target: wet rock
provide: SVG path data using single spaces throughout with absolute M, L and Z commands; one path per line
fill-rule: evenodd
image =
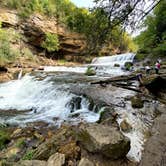
M 124 66 L 126 70 L 130 70 L 133 65 L 133 63 L 131 62 L 125 62 Z
M 96 166 L 93 164 L 94 163 L 89 160 L 90 159 L 85 158 L 82 158 L 79 163 L 78 166 Z
M 112 117 L 114 112 L 115 112 L 113 108 L 111 107 L 104 107 L 100 114 L 100 119 L 99 117 L 98 123 L 100 123 L 109 118 Z
M 84 148 L 90 152 L 93 153 L 99 153 L 109 158 L 113 159 L 117 159 L 125 156 L 128 152 L 130 148 L 130 140 L 126 137 L 119 131 L 115 128 L 114 127 L 106 126 L 99 124 L 89 124 L 85 125 L 81 125 L 78 134 L 78 140 L 83 147 Z
M 99 103 L 94 106 L 94 110 L 92 110 L 96 113 L 100 112 L 102 110 L 100 109 L 104 109 L 102 108 L 107 106 L 107 104 L 103 102 L 101 102 Z
M 50 156 L 47 162 L 47 166 L 63 166 L 65 163 L 65 155 L 64 154 L 56 153 L 57 154 L 52 154 L 54 155 Z
M 161 91 L 165 91 L 166 89 L 166 75 L 160 75 L 162 76 L 155 75 L 151 75 L 151 76 L 144 78 L 143 82 L 145 87 L 152 93 L 157 96 L 159 95 Z
M 118 115 L 114 110 L 112 107 L 104 107 L 102 112 L 100 113 L 100 117 L 97 123 L 99 123 L 105 125 L 111 126 L 117 128 L 119 131 L 119 124 L 117 123 L 117 119 Z
M 114 67 L 120 67 L 120 65 L 118 64 L 114 64 Z
M 73 110 L 77 110 L 81 108 L 81 104 L 82 98 L 80 97 L 73 97 L 69 103 L 67 103 L 67 108 L 68 106 L 72 113 L 73 112 L 75 111 Z
M 90 76 L 96 75 L 96 71 L 91 67 L 88 67 L 85 73 L 85 75 Z
M 142 101 L 141 97 L 135 96 L 131 98 L 131 104 L 133 108 L 143 108 L 144 104 L 143 99 Z
M 14 166 L 47 166 L 47 162 L 46 161 L 34 160 L 23 160 L 18 162 L 14 164 L 12 165 Z
M 16 116 L 22 114 L 24 114 L 31 111 L 32 110 L 18 110 L 14 109 L 8 110 L 1 110 L 0 108 L 0 115 L 1 117 L 5 117 L 6 116 L 7 117 L 12 116 Z
M 123 132 L 130 132 L 132 130 L 132 126 L 125 120 L 124 120 L 120 123 L 120 127 Z

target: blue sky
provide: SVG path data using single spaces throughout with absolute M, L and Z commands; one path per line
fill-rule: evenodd
M 93 0 L 70 0 L 79 7 L 92 7 L 93 5 Z

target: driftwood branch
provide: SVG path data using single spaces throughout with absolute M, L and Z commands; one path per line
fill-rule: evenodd
M 93 84 L 98 84 L 104 87 L 106 87 L 106 85 L 111 83 L 112 85 L 118 87 L 130 90 L 141 93 L 141 90 L 138 89 L 132 85 L 132 80 L 136 80 L 136 76 L 130 75 L 132 76 L 122 76 L 113 78 L 105 79 L 107 80 L 102 80 L 95 82 L 90 83 Z

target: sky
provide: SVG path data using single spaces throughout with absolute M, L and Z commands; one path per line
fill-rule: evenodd
M 69 0 L 71 1 L 79 7 L 86 7 L 86 8 L 94 6 L 93 5 L 93 0 Z

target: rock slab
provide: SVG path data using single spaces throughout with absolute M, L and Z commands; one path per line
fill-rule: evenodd
M 113 159 L 124 158 L 130 149 L 130 140 L 126 137 L 119 131 L 114 127 L 105 126 L 100 124 L 88 124 L 86 125 L 81 125 L 78 134 L 78 140 L 83 147 L 88 151 L 92 153 L 99 153 L 106 157 Z

